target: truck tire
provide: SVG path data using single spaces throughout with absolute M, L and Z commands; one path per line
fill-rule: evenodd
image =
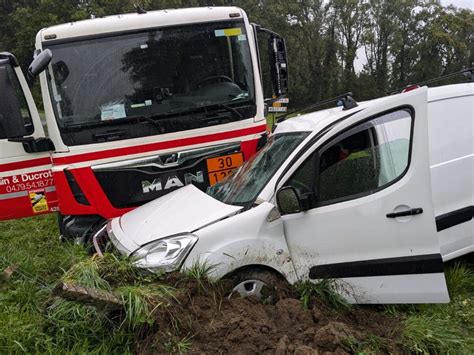
M 58 214 L 58 221 L 60 233 L 61 234 L 60 239 L 64 241 L 71 241 L 79 244 L 83 244 L 87 245 L 90 242 L 93 235 L 104 222 L 105 221 L 102 217 L 95 215 L 83 215 L 79 216 L 69 215 L 64 215 Z

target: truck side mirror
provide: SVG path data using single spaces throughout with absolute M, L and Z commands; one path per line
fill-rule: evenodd
M 20 103 L 18 99 L 17 94 L 7 70 L 9 64 L 3 65 L 0 61 L 0 138 L 9 138 L 22 137 L 28 134 L 27 132 L 24 121 L 22 116 Z
M 257 33 L 264 33 L 269 35 L 267 42 L 268 51 L 270 67 L 270 73 L 273 95 L 279 97 L 288 93 L 288 63 L 286 46 L 284 38 L 275 32 L 253 23 L 254 28 Z
M 286 186 L 278 190 L 276 196 L 277 203 L 279 210 L 281 214 L 293 214 L 298 213 L 303 211 L 301 204 L 296 191 L 294 187 L 290 186 Z
M 56 150 L 54 144 L 50 138 L 40 137 L 42 138 L 24 137 L 14 138 L 9 139 L 9 141 L 18 143 L 22 143 L 25 152 L 30 153 L 34 153 L 52 151 Z
M 286 47 L 285 40 L 280 36 L 276 34 L 272 34 L 268 41 L 270 61 L 270 65 L 272 84 L 274 92 L 276 96 L 280 96 L 284 95 L 288 93 L 288 64 Z
M 52 53 L 50 49 L 45 49 L 35 56 L 33 60 L 28 68 L 28 74 L 32 77 L 34 77 L 40 74 L 49 64 L 52 58 Z

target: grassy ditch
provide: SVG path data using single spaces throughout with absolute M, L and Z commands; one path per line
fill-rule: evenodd
M 474 264 L 469 260 L 448 265 L 447 276 L 452 302 L 446 305 L 422 305 L 371 307 L 350 306 L 332 292 L 331 283 L 326 281 L 318 285 L 302 284 L 290 290 L 290 296 L 274 305 L 263 305 L 253 300 L 234 299 L 230 301 L 223 295 L 223 284 L 210 282 L 205 276 L 210 266 L 198 265 L 180 275 L 142 275 L 127 261 L 108 253 L 104 258 L 88 257 L 82 247 L 59 242 L 55 216 L 43 216 L 35 218 L 0 223 L 0 353 L 138 353 L 233 352 L 264 353 L 305 351 L 312 348 L 322 351 L 343 351 L 351 353 L 397 352 L 470 354 L 474 352 Z M 113 293 L 122 304 L 121 311 L 102 311 L 90 306 L 52 296 L 53 289 L 60 281 Z M 10 278 L 2 277 L 2 271 L 10 267 L 14 271 Z

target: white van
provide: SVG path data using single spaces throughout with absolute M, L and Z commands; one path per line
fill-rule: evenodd
M 243 295 L 258 295 L 265 285 L 270 286 L 277 276 L 291 283 L 304 280 L 337 279 L 340 292 L 352 303 L 440 303 L 449 301 L 442 262 L 474 251 L 473 213 L 473 131 L 474 83 L 431 88 L 423 87 L 404 93 L 361 103 L 356 107 L 348 109 L 338 107 L 301 116 L 279 124 L 267 145 L 250 160 L 231 178 L 210 188 L 206 194 L 192 186 L 187 186 L 151 202 L 109 222 L 93 239 L 99 253 L 104 242 L 111 241 L 120 252 L 137 258 L 137 263 L 144 268 L 171 271 L 189 267 L 197 262 L 215 265 L 212 276 L 216 278 L 233 277 L 236 291 Z

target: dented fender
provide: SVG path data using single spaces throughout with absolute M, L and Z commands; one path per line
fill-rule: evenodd
M 295 283 L 297 279 L 291 256 L 286 242 L 282 220 L 278 218 L 272 221 L 266 219 L 275 206 L 267 201 L 255 207 L 227 218 L 194 232 L 199 237 L 198 241 L 184 262 L 183 268 L 190 268 L 193 264 L 206 262 L 214 267 L 210 276 L 218 279 L 242 267 L 259 265 L 269 267 L 278 272 L 291 283 Z

